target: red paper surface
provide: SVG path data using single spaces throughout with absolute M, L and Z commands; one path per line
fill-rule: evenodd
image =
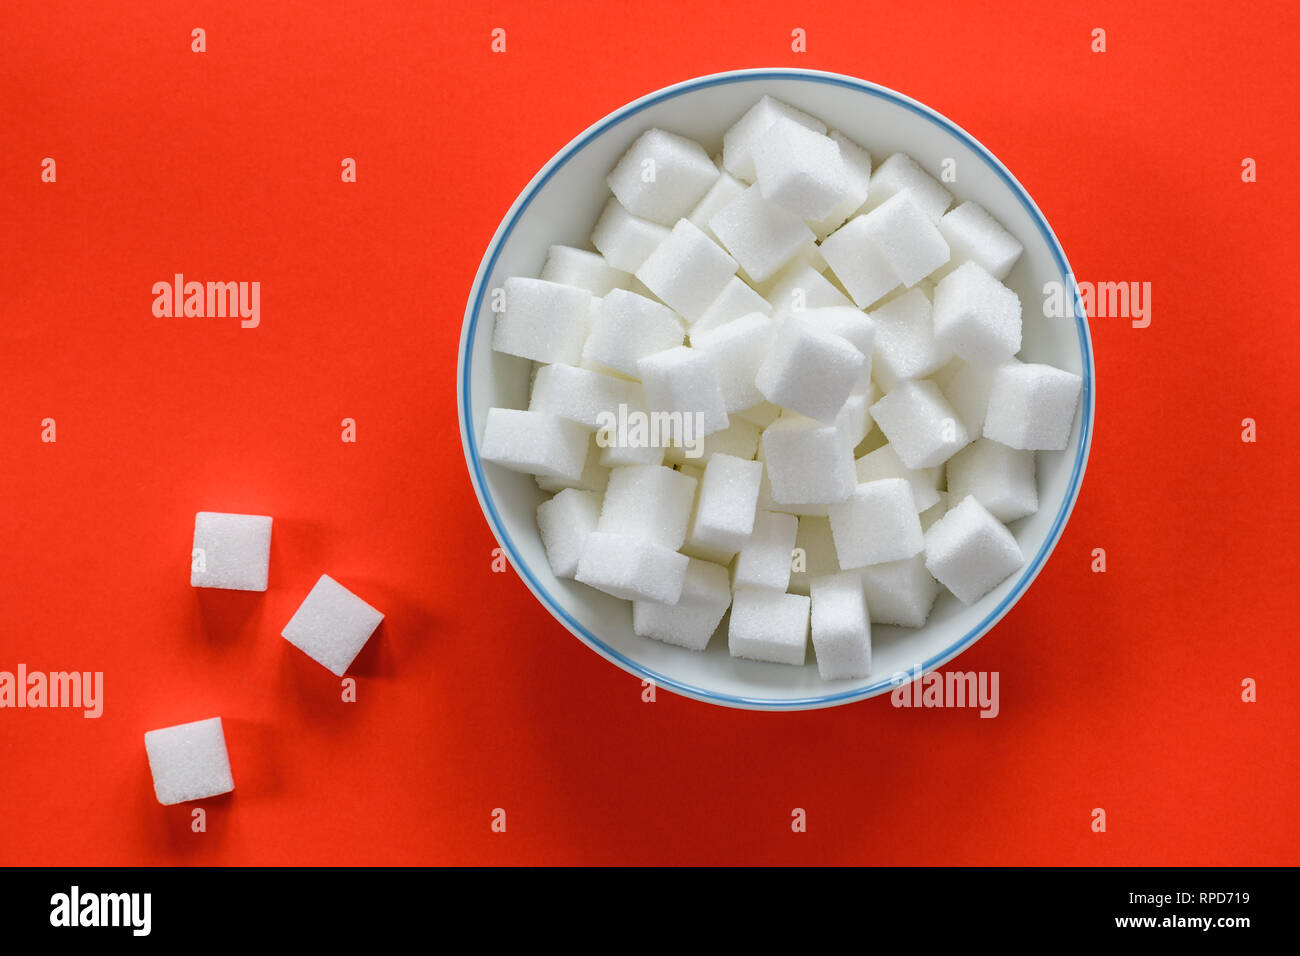
M 105 712 L 0 709 L 0 864 L 610 863 L 1295 863 L 1300 858 L 1295 633 L 1297 293 L 1296 13 L 1290 4 L 937 4 L 619 4 L 20 3 L 2 7 L 0 421 L 0 669 L 103 671 Z M 464 472 L 453 381 L 463 308 L 481 254 L 509 204 L 535 171 L 577 132 L 630 99 L 697 74 L 762 65 L 853 73 L 915 97 L 963 125 L 1006 163 L 1047 214 L 1081 280 L 1152 282 L 1152 324 L 1096 318 L 1097 416 L 1090 465 L 1074 515 L 1042 575 L 1005 620 L 954 665 L 1000 673 L 1001 712 L 893 709 L 887 697 L 828 711 L 786 714 L 733 712 L 661 693 L 643 704 L 639 682 L 587 650 L 540 607 L 513 573 L 492 573 L 493 541 Z M 192 833 L 190 809 L 155 803 L 141 737 L 146 729 L 222 715 L 238 789 L 207 803 L 207 833 Z M 338 680 L 278 636 L 319 573 L 328 572 L 388 615 L 357 663 L 358 702 L 342 703 Z M 273 514 L 271 589 L 263 595 L 193 590 L 186 579 L 196 510 Z M 261 281 L 261 326 L 242 330 L 235 319 L 155 318 L 151 286 L 179 271 L 194 279 Z M 340 182 L 342 158 L 357 159 L 358 182 Z M 490 52 L 492 28 L 507 29 L 507 53 Z M 807 30 L 807 53 L 791 52 L 791 29 Z M 1242 158 L 1258 161 L 1258 183 L 1242 182 Z M 357 443 L 340 442 L 342 419 L 356 419 Z M 42 158 L 56 158 L 57 182 L 41 182 Z M 1107 550 L 1107 573 L 1091 572 L 1093 548 Z M 1258 442 L 1242 443 L 1242 419 L 1257 421 Z M 1093 28 L 1107 30 L 1107 52 L 1091 52 Z M 192 28 L 206 30 L 206 53 L 191 52 Z M 40 441 L 45 417 L 56 419 L 57 443 Z M 1243 679 L 1257 681 L 1258 702 L 1241 701 Z M 791 832 L 793 809 L 806 810 L 807 833 Z M 1107 832 L 1092 832 L 1092 809 L 1106 809 Z M 494 808 L 507 811 L 506 833 L 490 830 Z

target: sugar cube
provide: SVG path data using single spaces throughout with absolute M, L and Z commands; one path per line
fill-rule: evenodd
M 790 315 L 825 307 L 852 306 L 852 301 L 823 275 L 806 262 L 797 262 L 783 270 L 776 278 L 768 296 L 773 308 L 773 317 L 779 324 Z
M 620 404 L 631 410 L 645 410 L 645 401 L 642 387 L 637 383 L 584 369 L 558 363 L 541 367 L 535 377 L 528 410 L 548 413 L 593 429 L 600 425 L 604 414 L 617 415 Z
M 748 187 L 728 173 L 723 171 L 706 194 L 686 217 L 714 240 L 720 242 L 708 224 L 715 214 L 743 193 Z
M 550 247 L 540 276 L 541 280 L 585 289 L 597 297 L 602 296 L 616 288 L 623 288 L 632 278 L 628 272 L 612 268 L 601 254 L 564 245 L 557 244 Z
M 675 441 L 687 441 L 725 429 L 729 423 L 722 384 L 713 356 L 700 349 L 679 346 L 643 357 L 638 363 L 638 374 L 643 384 L 646 404 L 651 413 L 667 413 L 671 427 L 670 436 Z
M 601 449 L 597 440 L 597 435 L 594 431 L 589 438 L 587 457 L 581 475 L 577 478 L 558 478 L 539 475 L 535 477 L 535 482 L 541 490 L 552 494 L 567 488 L 603 493 L 608 481 L 609 467 L 600 464 Z
M 753 148 L 758 138 L 779 118 L 790 119 L 820 133 L 826 133 L 826 127 L 823 122 L 785 103 L 765 95 L 753 106 L 723 135 L 723 165 L 727 172 L 741 180 L 752 183 L 756 176 L 753 155 Z
M 669 228 L 633 215 L 620 204 L 617 198 L 611 198 L 606 204 L 593 230 L 591 240 L 594 247 L 600 252 L 611 267 L 626 273 L 634 273 L 650 255 L 669 235 Z
M 872 623 L 918 628 L 924 625 L 939 591 L 939 586 L 925 566 L 925 555 L 923 551 L 910 558 L 867 566 L 859 570 Z
M 825 238 L 859 210 L 867 200 L 872 169 L 872 158 L 867 150 L 838 131 L 831 131 L 828 136 L 838 144 L 846 176 L 846 192 L 837 205 L 827 216 L 809 223 L 819 240 Z
M 729 653 L 735 657 L 800 666 L 804 663 L 808 637 L 810 602 L 808 597 L 762 589 L 745 589 L 734 592 L 728 631 Z
M 268 516 L 205 512 L 199 511 L 196 515 L 191 560 L 191 587 L 197 587 L 257 591 L 267 591 L 272 518 Z
M 753 282 L 760 283 L 774 275 L 803 249 L 815 240 L 814 234 L 796 214 L 764 198 L 758 185 L 751 187 L 714 214 L 709 223 L 713 232 Z
M 970 605 L 987 594 L 1023 565 L 1023 555 L 1013 535 L 973 496 L 967 496 L 930 527 L 925 536 L 926 567 L 932 575 L 966 605 Z
M 1038 509 L 1038 498 L 1035 477 L 1035 457 L 1033 452 L 1014 449 L 987 438 L 979 438 L 953 456 L 947 464 L 948 489 L 956 502 L 973 495 L 998 521 L 1010 522 L 1035 513 Z
M 829 215 L 849 192 L 848 175 L 836 140 L 782 116 L 755 139 L 752 149 L 756 180 L 764 198 L 806 220 L 817 220 Z
M 760 481 L 763 469 L 762 463 L 738 458 L 723 454 L 715 454 L 710 458 L 703 475 L 683 551 L 689 555 L 725 564 L 746 544 L 753 532 Z
M 902 462 L 892 445 L 886 444 L 866 454 L 856 461 L 856 470 L 859 483 L 875 481 L 886 478 L 901 478 L 908 482 L 918 512 L 924 512 L 935 504 L 939 499 L 936 483 L 938 478 L 938 468 L 915 470 L 907 468 Z
M 828 517 L 802 516 L 798 518 L 795 548 L 792 554 L 790 582 L 788 589 L 791 593 L 810 594 L 810 583 L 814 578 L 840 571 L 833 536 Z
M 234 790 L 234 785 L 221 718 L 217 717 L 149 731 L 143 735 L 156 797 L 161 805 L 169 805 L 216 796 Z
M 941 385 L 941 389 L 968 432 L 973 436 L 982 435 L 989 398 L 997 369 L 958 362 L 954 371 Z M 1013 359 L 1011 364 L 1020 364 L 1018 359 Z
M 805 315 L 793 315 L 784 322 L 755 377 L 756 388 L 769 401 L 825 423 L 832 423 L 866 366 L 866 358 L 851 342 Z
M 647 465 L 634 465 L 612 468 L 599 517 L 597 528 L 600 532 L 638 538 L 674 550 L 681 547 L 685 539 L 697 485 L 694 479 L 665 466 Z
M 824 240 L 820 246 L 821 252 L 832 271 L 858 306 L 866 309 L 899 285 L 901 280 L 873 236 L 874 229 L 863 214 L 851 219 Z
M 986 366 L 996 366 L 1009 361 L 1021 348 L 1021 303 L 1018 296 L 975 262 L 967 262 L 943 278 L 935 288 L 933 311 L 934 332 L 936 340 L 970 363 Z
M 741 547 L 732 566 L 732 584 L 734 588 L 767 588 L 785 592 L 790 585 L 793 553 L 800 519 L 792 515 L 770 511 L 756 511 L 751 537 Z
M 701 334 L 752 313 L 770 315 L 773 307 L 758 293 L 737 276 L 733 276 L 727 282 L 718 296 L 690 327 L 691 345 L 696 346 L 695 337 Z
M 722 291 L 728 280 L 735 275 L 737 263 L 732 257 L 689 220 L 680 218 L 670 233 L 635 271 L 635 275 L 660 299 L 691 322 L 698 320 Z
M 592 327 L 582 352 L 583 359 L 633 378 L 638 376 L 638 362 L 648 355 L 681 345 L 685 336 L 683 327 L 671 309 L 664 305 L 626 290 L 613 290 L 602 298 Z
M 906 286 L 911 287 L 947 262 L 950 256 L 949 248 L 934 223 L 914 201 L 910 192 L 904 192 L 886 200 L 861 217 L 865 236 L 873 242 L 894 274 Z
M 873 367 L 877 380 L 887 389 L 892 389 L 899 381 L 927 377 L 941 368 L 952 359 L 952 349 L 935 338 L 931 301 L 920 288 L 914 288 L 884 304 L 871 313 L 875 331 Z
M 557 578 L 572 578 L 576 572 L 579 558 L 587 535 L 596 530 L 602 504 L 602 496 L 598 493 L 565 488 L 537 508 L 537 523 L 551 569 Z
M 852 451 L 834 425 L 825 425 L 806 419 L 782 417 L 763 432 L 760 443 L 774 501 L 784 504 L 834 503 L 846 500 L 856 486 L 856 474 Z
M 872 175 L 866 207 L 869 210 L 879 206 L 897 194 L 906 192 L 931 221 L 938 221 L 953 200 L 952 194 L 941 184 L 931 176 L 911 157 L 903 153 L 895 153 L 882 162 Z
M 690 558 L 674 550 L 644 539 L 627 535 L 596 531 L 587 536 L 575 576 L 576 580 L 623 600 L 650 601 L 660 604 L 675 605 L 681 599 Z
M 494 350 L 547 363 L 558 362 L 577 365 L 589 327 L 589 316 L 592 294 L 587 290 L 538 279 L 511 276 L 504 281 L 504 311 L 497 314 L 492 336 L 492 346 Z
M 1063 450 L 1068 443 L 1082 386 L 1081 376 L 1043 364 L 1008 364 L 998 368 L 991 386 L 984 426 L 984 436 L 1014 448 L 1029 450 Z
M 632 214 L 669 227 L 686 215 L 707 192 L 718 177 L 719 171 L 700 144 L 685 137 L 660 129 L 651 129 L 640 135 L 609 174 L 606 181 L 616 198 Z
M 489 408 L 480 449 L 481 457 L 511 470 L 558 479 L 579 480 L 583 473 L 589 446 L 589 431 L 581 424 L 544 412 L 496 408 Z
M 954 269 L 966 262 L 976 262 L 999 280 L 1004 280 L 1023 253 L 1023 245 L 981 206 L 971 200 L 962 203 L 941 217 L 938 228 L 951 250 L 951 260 L 946 269 Z
M 691 557 L 688 564 L 679 600 L 676 604 L 668 605 L 642 600 L 633 601 L 633 629 L 637 635 L 698 651 L 704 650 L 731 602 L 731 593 L 727 569 L 723 566 Z
M 828 512 L 839 567 L 846 570 L 910 557 L 923 549 L 923 536 L 914 499 L 908 481 L 898 478 L 888 478 L 859 484 L 846 502 L 831 505 Z
M 871 643 L 870 622 L 862 578 L 858 573 L 846 571 L 814 578 L 810 583 L 811 605 L 811 635 L 820 675 L 825 681 L 868 677 L 871 671 Z
M 343 676 L 385 616 L 369 604 L 327 575 L 322 575 L 280 633 L 284 638 L 337 676 Z
M 708 356 L 718 373 L 726 412 L 730 414 L 758 405 L 765 400 L 756 383 L 756 378 L 776 335 L 776 323 L 762 312 L 753 312 L 712 329 L 692 333 L 692 345 L 694 349 Z
M 928 380 L 902 382 L 870 408 L 874 420 L 894 448 L 904 465 L 912 469 L 930 468 L 942 464 L 972 439 L 937 386 Z

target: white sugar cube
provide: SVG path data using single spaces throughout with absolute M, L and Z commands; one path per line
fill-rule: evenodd
M 957 502 L 971 494 L 999 521 L 1010 522 L 1035 513 L 1038 509 L 1038 498 L 1035 477 L 1035 457 L 1033 452 L 1015 449 L 986 438 L 979 438 L 952 457 L 947 464 L 948 491 Z
M 143 735 L 156 797 L 161 805 L 169 805 L 216 796 L 234 790 L 234 785 L 221 718 L 217 717 L 149 731 Z
M 704 650 L 731 602 L 731 593 L 727 569 L 723 566 L 691 557 L 688 563 L 679 600 L 676 604 L 668 605 L 640 600 L 633 601 L 633 629 L 637 635 L 698 651 Z
M 728 280 L 736 274 L 737 263 L 732 257 L 689 220 L 680 219 L 673 227 L 669 235 L 635 271 L 635 275 L 660 299 L 691 322 L 698 320 L 722 291 Z
M 582 476 L 589 447 L 589 431 L 583 425 L 543 412 L 496 408 L 489 408 L 480 449 L 481 458 L 511 470 L 558 479 L 578 481 Z
M 567 488 L 541 504 L 537 511 L 537 523 L 551 569 L 557 578 L 572 578 L 576 572 L 579 558 L 587 536 L 596 530 L 602 504 L 602 496 L 598 493 Z
M 779 118 L 755 139 L 752 151 L 756 181 L 765 199 L 793 213 L 803 220 L 818 220 L 831 214 L 848 193 L 848 176 L 837 141 L 788 118 Z
M 861 217 L 865 236 L 872 241 L 899 280 L 906 286 L 911 287 L 947 262 L 950 257 L 949 248 L 934 223 L 914 201 L 910 192 L 905 192 L 888 199 Z
M 558 362 L 577 365 L 580 360 L 584 341 L 587 335 L 592 294 L 587 290 L 538 279 L 513 277 L 504 281 L 504 311 L 497 314 L 492 336 L 492 346 L 494 350 L 547 363 Z
M 967 262 L 943 278 L 935 288 L 933 310 L 934 333 L 936 340 L 970 363 L 986 366 L 996 366 L 1007 362 L 1020 350 L 1022 325 L 1020 298 L 977 263 Z
M 669 236 L 669 228 L 633 215 L 620 204 L 616 198 L 611 198 L 606 204 L 593 230 L 591 240 L 594 247 L 600 252 L 611 267 L 626 273 L 634 273 L 657 247 Z
M 970 435 L 979 437 L 983 432 L 989 397 L 997 368 L 990 368 L 959 362 L 952 373 L 941 385 L 942 390 Z M 1010 364 L 1020 364 L 1019 359 L 1012 359 Z
M 825 307 L 852 306 L 852 301 L 823 275 L 806 262 L 796 262 L 781 272 L 766 296 L 773 306 L 773 316 L 780 324 L 790 315 Z
M 924 625 L 939 591 L 939 586 L 925 566 L 925 556 L 923 552 L 910 558 L 864 567 L 859 571 L 863 584 L 871 621 L 878 624 L 895 625 L 915 628 Z
M 909 483 L 918 513 L 931 508 L 939 499 L 936 483 L 938 479 L 938 468 L 915 470 L 907 468 L 902 462 L 892 445 L 886 444 L 868 453 L 855 461 L 858 482 L 870 482 L 888 478 L 901 478 Z
M 765 199 L 757 185 L 751 187 L 713 215 L 709 222 L 712 231 L 752 281 L 760 283 L 773 276 L 802 250 L 815 240 L 814 234 L 796 214 Z
M 836 680 L 868 677 L 871 671 L 871 643 L 870 622 L 862 578 L 858 573 L 846 571 L 813 579 L 810 583 L 811 607 L 811 636 L 821 679 Z
M 708 224 L 714 215 L 743 193 L 748 187 L 728 173 L 723 171 L 706 194 L 686 217 L 714 240 L 720 242 Z
M 902 382 L 870 408 L 873 418 L 904 464 L 910 469 L 924 469 L 942 464 L 972 439 L 937 386 L 929 380 Z
M 830 331 L 805 315 L 793 315 L 784 322 L 754 379 L 757 390 L 769 401 L 825 423 L 832 423 L 866 366 L 866 357 L 846 339 Z
M 666 466 L 635 465 L 612 468 L 596 528 L 604 533 L 637 538 L 674 550 L 680 548 L 685 540 L 697 486 L 695 479 Z
M 857 383 L 841 408 L 834 424 L 849 448 L 856 448 L 868 435 L 874 424 L 869 408 L 879 399 L 879 390 L 870 380 Z
M 581 474 L 577 479 L 567 478 L 558 478 L 539 475 L 535 477 L 535 482 L 541 490 L 552 494 L 568 488 L 603 493 L 608 481 L 609 467 L 600 464 L 601 450 L 597 441 L 597 435 L 593 432 L 589 439 L 587 457 Z
M 875 330 L 873 367 L 877 380 L 887 389 L 892 389 L 899 381 L 926 377 L 936 372 L 952 359 L 952 349 L 936 339 L 933 321 L 933 308 L 930 300 L 920 288 L 914 288 L 882 305 L 870 314 Z
M 758 372 L 769 353 L 776 334 L 776 322 L 760 312 L 753 312 L 712 329 L 698 332 L 693 331 L 691 341 L 694 349 L 708 356 L 718 373 L 725 409 L 728 414 L 750 408 L 763 402 L 765 397 L 756 384 Z
M 337 676 L 343 676 L 383 619 L 383 614 L 327 575 L 322 575 L 280 633 L 284 638 Z
M 869 210 L 879 206 L 897 194 L 906 192 L 931 221 L 938 221 L 953 200 L 952 194 L 940 183 L 931 176 L 911 157 L 902 153 L 895 153 L 880 164 L 872 175 L 866 207 Z
M 869 377 L 875 337 L 875 322 L 860 310 L 849 305 L 841 305 L 808 309 L 804 314 L 805 320 L 811 324 L 846 339 L 868 359 L 863 371 L 863 378 Z
M 753 532 L 759 488 L 763 467 L 762 463 L 716 453 L 710 458 L 703 475 L 683 551 L 692 556 L 725 564 L 747 543 Z
M 250 591 L 267 591 L 272 518 L 267 516 L 222 513 L 200 512 L 196 514 L 191 561 L 191 586 Z
M 675 441 L 684 442 L 725 429 L 729 423 L 722 385 L 713 357 L 699 349 L 680 346 L 643 357 L 638 363 L 638 376 L 642 380 L 646 404 L 651 413 L 662 412 L 671 416 L 670 437 Z
M 767 315 L 772 314 L 772 305 L 736 275 L 727 281 L 718 296 L 690 327 L 691 345 L 696 346 L 695 337 L 701 334 L 752 313 Z
M 769 96 L 764 96 L 756 103 L 723 135 L 723 165 L 727 172 L 746 182 L 753 182 L 755 178 L 753 148 L 758 138 L 779 118 L 790 119 L 820 133 L 826 133 L 826 124 L 812 116 Z
M 910 557 L 920 552 L 923 546 L 923 535 L 910 485 L 905 479 L 887 478 L 860 484 L 845 502 L 831 505 L 828 511 L 839 567 L 846 570 Z
M 760 589 L 739 589 L 734 594 L 728 631 L 728 644 L 730 655 L 737 657 L 799 666 L 804 664 L 808 637 L 810 602 L 808 597 Z
M 821 252 L 831 270 L 858 306 L 866 309 L 899 285 L 900 279 L 874 238 L 872 225 L 865 216 L 860 215 L 851 219 L 824 240 L 820 246 Z
M 856 475 L 852 451 L 834 425 L 822 425 L 812 420 L 782 417 L 763 432 L 760 447 L 770 481 L 773 500 L 783 504 L 828 504 L 846 500 L 856 486 Z
M 770 511 L 758 511 L 755 516 L 752 534 L 740 549 L 732 566 L 732 585 L 736 588 L 768 588 L 783 592 L 790 586 L 793 553 L 800 519 L 792 515 Z
M 838 144 L 846 176 L 846 192 L 837 205 L 828 215 L 809 224 L 819 239 L 825 238 L 859 210 L 867 200 L 872 169 L 872 159 L 868 151 L 838 131 L 830 131 L 829 137 Z
M 632 214 L 666 226 L 671 226 L 690 211 L 715 182 L 720 173 L 703 148 L 694 140 L 660 129 L 651 129 L 640 135 L 605 179 L 615 197 Z
M 583 360 L 634 378 L 638 376 L 638 362 L 648 355 L 681 345 L 685 336 L 684 328 L 671 309 L 660 303 L 626 290 L 613 290 L 602 298 L 596 313 L 595 320 L 582 352 Z
M 598 531 L 587 536 L 575 576 L 576 580 L 620 599 L 674 605 L 680 600 L 690 559 L 674 550 L 641 538 Z
M 971 201 L 961 203 L 938 221 L 938 228 L 951 250 L 951 259 L 947 269 L 953 269 L 968 261 L 976 262 L 999 280 L 1004 280 L 1023 253 L 1023 245 L 982 207 Z
M 645 410 L 645 402 L 642 388 L 638 383 L 563 364 L 553 364 L 539 368 L 534 381 L 528 410 L 548 413 L 595 429 L 601 422 L 604 413 L 617 415 L 620 404 L 630 409 Z
M 1039 364 L 1009 364 L 998 368 L 990 392 L 984 426 L 984 436 L 1014 448 L 1032 450 L 1063 450 L 1068 443 L 1082 386 L 1082 377 L 1050 366 Z
M 721 453 L 746 460 L 754 460 L 757 450 L 761 431 L 758 426 L 738 416 L 733 416 L 727 428 L 705 436 L 699 446 L 699 456 L 694 455 L 691 449 L 676 443 L 665 449 L 665 462 L 674 466 L 689 464 L 702 469 L 713 455 Z
M 952 508 L 925 533 L 926 567 L 932 575 L 966 605 L 970 605 L 986 595 L 1024 565 L 1023 555 L 1013 535 L 971 495 Z
M 550 247 L 540 276 L 542 280 L 585 289 L 598 298 L 617 288 L 625 287 L 632 277 L 629 273 L 612 267 L 601 254 L 564 245 L 557 244 Z
M 792 557 L 790 581 L 788 589 L 791 593 L 810 594 L 810 580 L 840 571 L 832 532 L 828 517 L 802 516 L 798 520 L 795 547 Z

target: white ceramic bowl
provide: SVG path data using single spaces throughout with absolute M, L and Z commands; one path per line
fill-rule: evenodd
M 853 77 L 804 70 L 768 69 L 723 73 L 690 80 L 638 99 L 597 122 L 562 149 L 536 175 L 512 205 L 488 247 L 469 298 L 461 340 L 457 387 L 462 441 L 471 478 L 486 518 L 513 566 L 541 603 L 580 640 L 620 667 L 659 686 L 706 702 L 753 709 L 803 709 L 847 703 L 889 690 L 901 680 L 939 667 L 987 632 L 1021 596 L 1042 567 L 1060 535 L 1078 493 L 1088 454 L 1094 405 L 1091 345 L 1081 303 L 1074 310 L 1078 318 L 1046 319 L 1042 314 L 1044 284 L 1059 281 L 1075 303 L 1078 295 L 1065 254 L 1040 211 L 1022 187 L 990 152 L 953 122 L 901 94 Z M 489 406 L 527 407 L 530 362 L 490 350 L 493 319 L 489 293 L 511 275 L 538 276 L 549 246 L 556 242 L 589 249 L 589 234 L 608 195 L 603 179 L 632 141 L 647 128 L 662 127 L 700 141 L 713 156 L 720 150 L 722 133 L 765 93 L 811 113 L 868 148 L 877 162 L 895 151 L 907 152 L 934 173 L 950 158 L 956 162 L 955 196 L 979 202 L 1023 242 L 1026 251 L 1006 281 L 1022 298 L 1025 319 L 1022 357 L 1082 374 L 1083 392 L 1068 449 L 1038 454 L 1039 512 L 1011 526 L 1028 560 L 1023 569 L 969 609 L 944 590 L 922 629 L 873 626 L 873 677 L 854 681 L 822 682 L 812 658 L 801 668 L 734 659 L 727 652 L 725 633 L 716 634 L 705 652 L 696 653 L 634 635 L 631 624 L 631 605 L 551 573 L 535 523 L 535 509 L 545 497 L 532 478 L 481 461 L 477 452 Z

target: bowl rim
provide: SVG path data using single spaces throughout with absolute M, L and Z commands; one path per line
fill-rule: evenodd
M 462 329 L 457 368 L 457 403 L 462 446 L 474 491 L 491 530 L 526 586 L 552 615 L 587 646 L 628 673 L 686 697 L 708 703 L 749 710 L 789 711 L 831 707 L 874 697 L 939 668 L 984 636 L 1025 593 L 1054 549 L 1077 500 L 1090 451 L 1095 404 L 1095 374 L 1089 327 L 1074 275 L 1062 247 L 1040 209 L 1019 182 L 993 153 L 956 123 L 931 108 L 889 88 L 856 77 L 825 71 L 790 68 L 754 68 L 708 74 L 669 85 L 632 101 L 601 118 L 566 144 L 537 172 L 513 202 L 490 241 L 472 285 Z M 1060 270 L 1063 288 L 1069 291 L 1082 358 L 1081 423 L 1079 441 L 1066 494 L 1044 542 L 1012 588 L 994 608 L 960 638 L 909 672 L 881 677 L 862 687 L 828 693 L 795 698 L 768 698 L 728 694 L 696 686 L 659 673 L 620 652 L 586 629 L 535 576 L 506 530 L 487 486 L 473 430 L 468 357 L 473 346 L 487 284 L 503 245 L 539 191 L 566 162 L 608 129 L 649 107 L 689 92 L 727 84 L 769 79 L 805 81 L 849 88 L 891 102 L 928 120 L 978 155 L 1014 194 L 1034 222 Z

